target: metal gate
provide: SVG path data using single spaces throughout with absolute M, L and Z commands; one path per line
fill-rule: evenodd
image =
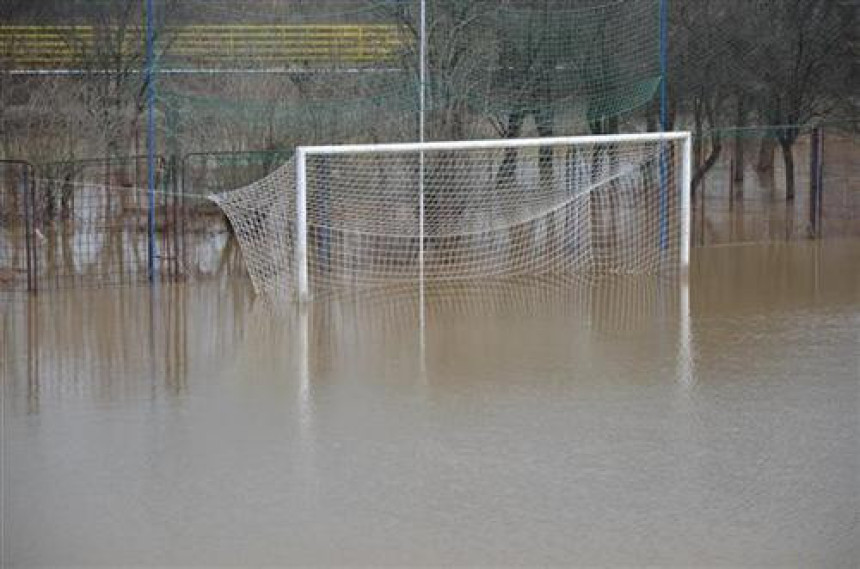
M 2 185 L 0 189 L 0 288 L 3 292 L 48 290 L 82 286 L 101 286 L 144 282 L 151 279 L 174 280 L 183 276 L 181 218 L 182 201 L 173 164 L 159 157 L 156 162 L 156 191 L 151 205 L 146 181 L 147 175 L 145 156 L 49 163 L 35 167 L 25 162 L 0 162 Z M 150 241 L 154 241 L 156 256 L 150 261 L 149 252 Z M 155 222 L 150 226 L 150 211 Z
M 32 241 L 34 235 L 32 223 L 33 204 L 34 170 L 32 164 L 24 161 L 0 160 L 0 292 L 19 292 L 37 290 L 37 276 L 35 268 L 38 264 L 37 251 Z

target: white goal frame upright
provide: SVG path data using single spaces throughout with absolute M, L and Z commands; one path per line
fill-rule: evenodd
M 295 256 L 298 298 L 301 303 L 310 300 L 308 261 L 307 169 L 307 158 L 314 156 L 325 155 L 398 153 L 438 151 L 540 147 L 550 145 L 577 145 L 631 143 L 681 142 L 681 157 L 679 214 L 680 220 L 680 273 L 685 276 L 689 268 L 690 250 L 692 157 L 692 141 L 690 132 L 651 132 L 647 133 L 517 139 L 502 139 L 463 141 L 311 146 L 298 146 L 295 152 L 296 216 Z M 424 256 L 423 246 L 424 236 L 424 226 L 422 218 L 419 222 L 419 241 L 421 248 L 419 255 L 419 265 L 423 276 Z M 419 207 L 423 212 L 424 198 L 423 177 L 418 187 Z

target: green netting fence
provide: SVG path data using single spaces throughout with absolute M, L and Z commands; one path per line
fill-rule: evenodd
M 213 138 L 225 141 L 225 150 L 301 143 L 417 140 L 420 105 L 418 2 L 373 2 L 332 5 L 324 2 L 314 8 L 302 3 L 284 4 L 267 16 L 255 11 L 238 26 L 220 25 L 166 28 L 158 75 L 159 125 L 168 139 L 179 140 L 186 151 L 209 149 Z M 498 3 L 430 0 L 427 5 L 426 139 L 450 139 L 575 134 L 599 129 L 606 120 L 620 121 L 653 104 L 661 80 L 659 0 L 618 0 L 576 3 L 554 1 Z M 199 16 L 226 17 L 229 10 L 222 4 L 200 6 Z

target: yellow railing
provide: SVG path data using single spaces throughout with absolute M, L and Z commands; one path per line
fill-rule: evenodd
M 307 64 L 368 64 L 392 62 L 408 47 L 407 36 L 399 25 L 392 24 L 303 24 L 299 25 L 192 25 L 170 29 L 160 38 L 159 51 L 163 64 L 182 64 L 216 66 L 225 65 L 268 65 L 301 66 Z M 51 69 L 75 67 L 85 64 L 97 64 L 119 56 L 128 59 L 142 55 L 143 36 L 139 28 L 127 29 L 121 39 L 118 29 L 97 30 L 88 26 L 0 26 L 0 69 Z

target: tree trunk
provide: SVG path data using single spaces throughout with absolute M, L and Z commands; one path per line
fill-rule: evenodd
M 549 146 L 541 146 L 538 151 L 539 153 L 539 175 L 541 187 L 545 190 L 548 190 L 553 178 L 553 149 Z M 539 137 L 552 137 L 554 133 L 554 118 L 551 110 L 542 110 L 534 114 L 537 132 Z
M 696 196 L 696 190 L 709 170 L 715 165 L 720 156 L 722 148 L 721 138 L 718 134 L 713 134 L 711 140 L 710 152 L 701 164 L 696 164 L 696 170 L 691 183 L 692 189 L 692 194 Z
M 793 201 L 795 196 L 795 187 L 794 162 L 792 149 L 793 143 L 788 141 L 780 141 L 780 145 L 782 149 L 785 171 L 785 181 L 786 201 Z
M 701 110 L 701 106 L 696 98 L 696 103 L 694 106 L 694 121 L 693 144 L 693 159 L 695 165 L 698 169 L 698 165 L 703 163 L 705 159 L 704 154 L 705 143 L 703 121 L 703 116 Z M 697 183 L 693 182 L 691 185 L 691 199 L 695 200 L 697 193 Z
M 597 135 L 615 134 L 619 132 L 619 119 L 615 116 L 601 116 L 599 117 L 589 119 L 589 127 L 592 134 Z
M 734 148 L 734 162 L 735 166 L 734 177 L 734 185 L 735 191 L 734 198 L 737 200 L 743 200 L 743 187 L 745 166 L 744 153 L 744 139 L 742 130 L 739 129 L 735 131 Z M 745 123 L 745 115 L 744 100 L 742 96 L 738 96 L 737 102 L 736 127 L 742 127 Z
M 513 183 L 516 169 L 516 162 L 518 154 L 517 148 L 510 147 L 505 149 L 504 157 L 499 169 L 496 179 L 497 186 Z M 516 109 L 509 114 L 507 125 L 504 132 L 504 138 L 518 138 L 520 135 L 525 117 L 524 111 Z
M 776 145 L 776 141 L 766 134 L 765 134 L 761 141 L 756 168 L 757 172 L 762 175 L 773 174 L 774 168 L 774 152 Z
M 697 189 L 707 172 L 715 165 L 721 154 L 722 148 L 722 137 L 717 131 L 713 131 L 708 137 L 705 133 L 705 123 L 706 117 L 710 118 L 710 125 L 714 124 L 712 113 L 707 113 L 707 103 L 701 95 L 696 100 L 694 111 L 695 139 L 694 147 L 695 163 L 695 170 L 691 184 L 691 198 L 695 198 L 697 194 Z M 709 151 L 706 155 L 705 150 L 707 141 L 711 142 Z
M 646 114 L 646 132 L 656 132 L 661 130 L 660 119 L 660 102 L 659 98 L 655 98 L 650 108 Z
M 554 154 L 552 146 L 540 146 L 538 150 L 538 159 L 539 179 L 540 187 L 542 192 L 548 193 L 553 191 L 554 167 Z M 554 117 L 553 112 L 550 108 L 545 108 L 535 113 L 534 117 L 539 138 L 540 137 L 551 137 L 554 133 Z M 554 217 L 551 213 L 546 222 L 546 242 L 547 246 L 552 243 L 555 236 L 555 221 Z M 537 240 L 537 226 L 532 240 Z

